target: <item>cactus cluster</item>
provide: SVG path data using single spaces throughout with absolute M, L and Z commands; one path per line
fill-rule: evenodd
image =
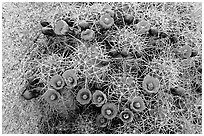
M 60 113 L 68 110 L 72 107 L 76 112 L 75 117 L 77 118 L 72 126 L 72 133 L 186 133 L 185 128 L 185 121 L 194 122 L 194 126 L 198 125 L 193 119 L 189 120 L 187 118 L 194 109 L 188 108 L 196 103 L 195 99 L 202 98 L 201 73 L 202 73 L 201 62 L 201 54 L 197 47 L 201 48 L 199 40 L 197 38 L 197 46 L 184 36 L 186 33 L 186 29 L 197 29 L 189 27 L 183 28 L 181 24 L 175 24 L 175 18 L 170 18 L 171 3 L 114 3 L 94 3 L 88 8 L 94 8 L 94 4 L 98 6 L 97 11 L 76 16 L 66 15 L 51 22 L 41 20 L 42 36 L 45 44 L 41 44 L 30 52 L 30 59 L 27 60 L 26 75 L 31 75 L 39 78 L 43 83 L 40 93 L 32 97 L 32 88 L 28 91 L 24 92 L 23 96 L 30 99 L 39 97 L 46 101 Z M 70 93 L 72 97 L 63 97 Z M 164 9 L 166 10 L 165 14 L 161 15 Z M 61 132 L 63 130 L 56 129 Z M 148 11 L 151 7 L 151 12 Z M 56 133 L 54 131 L 49 133 Z M 74 108 L 70 105 L 74 105 Z M 91 131 L 92 129 L 97 131 Z

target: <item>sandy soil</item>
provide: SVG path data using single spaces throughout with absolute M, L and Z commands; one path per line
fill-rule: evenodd
M 33 106 L 36 102 L 35 100 L 27 101 L 23 100 L 20 96 L 20 90 L 24 84 L 22 71 L 23 71 L 22 63 L 21 58 L 22 58 L 22 54 L 28 47 L 32 45 L 33 40 L 36 36 L 36 35 L 40 30 L 40 26 L 39 21 L 44 19 L 52 22 L 52 18 L 56 17 L 64 12 L 70 12 L 69 4 L 63 4 L 63 6 L 59 3 L 3 3 L 2 6 L 2 37 L 2 54 L 3 74 L 3 78 L 2 85 L 3 83 L 2 98 L 2 133 L 8 133 L 12 134 L 21 133 L 37 133 L 38 131 L 37 125 L 38 115 L 38 110 Z

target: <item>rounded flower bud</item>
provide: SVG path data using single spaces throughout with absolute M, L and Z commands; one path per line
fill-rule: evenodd
M 140 97 L 136 97 L 132 99 L 131 102 L 130 107 L 133 111 L 137 112 L 138 111 L 143 111 L 145 109 L 145 105 L 143 99 Z
M 183 87 L 178 86 L 176 87 L 172 87 L 169 89 L 170 93 L 174 96 L 184 96 L 184 95 L 186 91 Z
M 66 70 L 62 75 L 63 78 L 66 84 L 67 88 L 72 88 L 76 86 L 77 84 L 77 78 L 75 70 L 69 69 L 71 70 Z
M 86 30 L 81 32 L 81 38 L 84 40 L 89 41 L 93 40 L 95 36 L 95 32 L 93 30 L 89 29 Z
M 72 18 L 68 16 L 66 16 L 63 20 L 71 27 L 73 27 L 75 22 L 76 21 Z
M 96 121 L 96 125 L 99 127 L 106 127 L 108 121 L 107 118 L 106 118 L 101 114 L 97 116 Z
M 114 10 L 109 9 L 105 9 L 105 13 L 106 13 L 112 17 L 116 16 L 115 15 L 115 14 Z
M 112 6 L 107 3 L 103 6 L 102 11 L 103 12 L 104 12 L 108 14 L 112 17 L 114 17 L 115 13 L 114 14 L 114 10 L 112 10 Z
M 99 23 L 103 28 L 107 29 L 111 27 L 114 23 L 114 19 L 108 14 L 104 14 L 106 15 L 101 16 L 99 22 Z
M 68 23 L 67 25 L 66 21 L 62 20 L 61 20 L 57 21 L 57 22 L 55 26 L 55 30 L 54 30 L 57 35 L 64 35 L 68 32 L 69 28 Z
M 113 103 L 107 103 L 103 105 L 101 109 L 101 113 L 104 117 L 108 119 L 112 119 L 115 118 L 118 112 L 118 110 L 117 106 Z
M 189 45 L 185 45 L 179 49 L 179 51 L 181 55 L 181 57 L 186 58 L 187 59 L 188 57 L 189 59 L 192 53 L 192 50 L 190 46 Z
M 145 77 L 142 84 L 144 90 L 145 90 L 149 93 L 157 93 L 160 87 L 160 83 L 158 79 L 150 76 L 148 75 L 146 76 Z
M 42 32 L 44 35 L 53 36 L 55 35 L 55 33 L 53 29 L 54 28 L 48 27 L 47 26 L 42 28 Z
M 35 88 L 31 90 L 28 89 L 28 88 L 24 90 L 22 94 L 23 98 L 27 100 L 31 100 L 31 99 L 39 97 L 40 93 L 40 90 L 43 88 L 37 87 L 39 88 Z
M 150 29 L 149 30 L 149 35 L 153 37 L 159 37 L 159 32 L 156 28 L 152 28 Z
M 60 95 L 56 90 L 49 88 L 42 96 L 48 103 L 53 104 L 57 102 L 60 98 Z
M 133 23 L 134 19 L 134 16 L 130 14 L 125 14 L 124 16 L 124 20 L 127 25 L 131 25 L 129 24 Z
M 159 34 L 159 38 L 164 38 L 168 37 L 168 34 L 164 32 L 160 32 Z
M 80 26 L 81 30 L 85 30 L 89 28 L 89 23 L 87 21 L 83 20 L 77 24 Z
M 46 26 L 50 25 L 50 23 L 46 21 L 40 21 L 40 23 L 42 27 L 46 27 Z
M 120 113 L 119 117 L 123 122 L 128 123 L 132 122 L 133 120 L 134 115 L 133 112 L 128 109 L 126 109 Z
M 137 25 L 138 29 L 137 34 L 142 34 L 148 32 L 150 28 L 150 23 L 144 20 L 142 21 L 140 21 Z
M 24 99 L 25 98 L 27 100 L 31 100 L 33 97 L 32 91 L 31 93 L 29 90 L 25 90 L 22 95 Z
M 97 107 L 101 107 L 103 104 L 107 102 L 107 98 L 105 94 L 101 91 L 100 90 L 96 90 L 93 95 L 92 103 L 96 105 Z
M 52 87 L 57 90 L 59 90 L 63 88 L 65 84 L 63 79 L 60 75 L 56 75 L 51 78 L 49 83 L 51 87 Z
M 92 95 L 89 89 L 82 88 L 82 89 L 78 91 L 76 98 L 77 101 L 82 105 L 89 104 L 92 98 Z
M 131 7 L 129 3 L 124 3 L 122 6 L 122 10 L 125 12 L 127 12 L 130 8 Z

